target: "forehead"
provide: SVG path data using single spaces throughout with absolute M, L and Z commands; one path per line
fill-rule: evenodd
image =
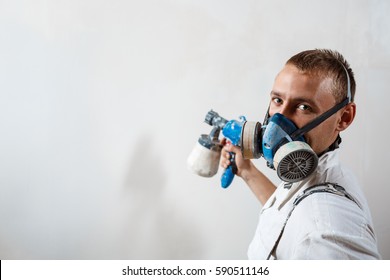
M 308 99 L 312 99 L 313 102 L 316 101 L 320 102 L 325 100 L 336 101 L 330 91 L 332 83 L 332 79 L 324 77 L 319 74 L 313 74 L 301 71 L 292 65 L 286 65 L 279 73 L 276 77 L 274 83 L 272 92 L 285 97 L 286 98 Z

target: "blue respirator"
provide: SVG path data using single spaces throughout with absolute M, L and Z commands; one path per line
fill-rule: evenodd
M 283 115 L 278 113 L 276 113 L 269 119 L 262 138 L 262 147 L 263 155 L 269 167 L 273 168 L 277 171 L 277 175 L 284 181 L 291 182 L 297 182 L 310 175 L 316 168 L 318 164 L 318 158 L 316 154 L 307 143 L 303 135 L 299 135 L 293 138 L 291 137 L 298 129 L 294 123 Z

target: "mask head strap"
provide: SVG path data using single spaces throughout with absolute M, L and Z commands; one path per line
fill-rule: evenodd
M 347 79 L 347 97 L 341 102 L 337 104 L 333 107 L 307 124 L 301 128 L 295 131 L 291 136 L 292 139 L 296 139 L 309 131 L 320 124 L 352 101 L 352 96 L 351 92 L 350 79 L 348 72 L 344 65 L 340 62 L 345 71 Z
M 341 63 L 341 64 L 343 67 L 345 71 L 347 79 L 347 93 L 348 103 L 352 102 L 351 86 L 350 79 L 348 71 L 345 67 L 344 64 Z

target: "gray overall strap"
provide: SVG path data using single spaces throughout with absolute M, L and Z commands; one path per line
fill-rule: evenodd
M 275 252 L 280 240 L 282 236 L 286 225 L 293 211 L 298 204 L 304 199 L 310 195 L 316 193 L 328 193 L 335 194 L 340 196 L 345 197 L 357 204 L 360 209 L 361 207 L 359 204 L 351 195 L 346 192 L 344 188 L 339 185 L 335 183 L 333 183 L 325 182 L 320 184 L 314 185 L 308 188 L 301 194 L 297 196 L 293 203 L 293 206 L 287 216 L 280 233 L 278 237 L 267 258 L 267 260 L 269 260 L 272 254 Z

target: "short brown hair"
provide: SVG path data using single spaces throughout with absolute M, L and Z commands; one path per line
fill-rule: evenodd
M 351 101 L 353 101 L 355 96 L 356 84 L 354 77 L 354 74 L 349 64 L 339 52 L 327 49 L 315 49 L 313 50 L 307 50 L 299 53 L 291 57 L 286 63 L 287 64 L 295 66 L 300 70 L 309 74 L 324 75 L 324 78 L 331 78 L 333 81 L 331 91 L 337 103 L 339 103 L 347 97 L 347 86 L 348 88 L 346 69 L 348 72 L 351 88 Z

